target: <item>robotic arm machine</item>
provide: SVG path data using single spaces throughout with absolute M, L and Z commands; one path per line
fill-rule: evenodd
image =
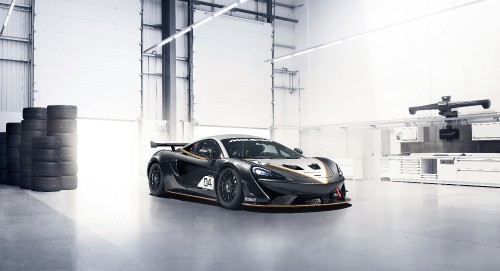
M 409 111 L 412 116 L 418 111 L 425 110 L 439 110 L 440 115 L 446 118 L 451 118 L 458 117 L 458 112 L 451 109 L 463 107 L 467 107 L 481 105 L 484 109 L 488 109 L 490 107 L 491 103 L 489 99 L 469 101 L 459 102 L 454 102 L 450 101 L 452 96 L 443 96 L 441 101 L 437 103 L 426 105 L 421 106 L 409 107 Z
M 440 139 L 444 140 L 451 141 L 459 138 L 459 129 L 452 129 L 452 120 L 447 120 L 450 118 L 454 118 L 458 117 L 458 113 L 455 108 L 475 106 L 481 105 L 485 109 L 490 108 L 491 103 L 489 99 L 469 101 L 459 102 L 451 102 L 451 96 L 443 96 L 441 101 L 437 103 L 426 105 L 421 106 L 409 107 L 409 114 L 414 115 L 417 111 L 426 110 L 439 110 L 440 115 L 446 118 L 446 128 L 440 130 Z

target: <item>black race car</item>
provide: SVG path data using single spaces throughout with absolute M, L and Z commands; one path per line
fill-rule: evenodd
M 300 149 L 292 150 L 276 142 L 263 138 L 244 135 L 221 135 L 202 139 L 190 144 L 178 143 L 159 143 L 151 142 L 151 147 L 170 147 L 172 150 L 161 150 L 155 153 L 148 163 L 147 171 L 150 191 L 153 196 L 162 196 L 168 193 L 187 195 L 217 200 L 224 207 L 230 209 L 238 209 L 245 205 L 288 206 L 330 205 L 347 202 L 343 173 L 337 164 L 326 158 L 305 158 Z

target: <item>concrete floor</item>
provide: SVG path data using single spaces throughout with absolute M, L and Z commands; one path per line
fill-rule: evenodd
M 261 210 L 229 211 L 205 202 L 149 197 L 145 181 L 134 185 L 82 187 L 78 190 L 53 193 L 38 193 L 0 185 L 0 270 L 266 270 L 500 270 L 500 189 L 366 181 L 349 181 L 347 185 L 352 202 L 352 207 L 340 209 Z

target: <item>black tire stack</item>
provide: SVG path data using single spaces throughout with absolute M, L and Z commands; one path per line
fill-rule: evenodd
M 19 147 L 21 140 L 21 123 L 6 123 L 6 142 L 7 150 L 6 148 L 7 168 L 7 184 L 12 185 L 19 185 L 20 177 L 19 151 Z
M 47 107 L 47 117 L 48 115 L 47 128 L 48 136 L 53 136 L 58 137 L 61 141 L 61 159 L 60 166 L 62 185 L 61 190 L 72 190 L 77 188 L 78 184 L 78 180 L 77 175 L 78 171 L 77 158 L 77 145 L 78 141 L 77 128 L 77 107 L 69 105 L 53 105 Z
M 61 171 L 60 163 L 61 159 L 61 141 L 58 137 L 48 136 L 43 137 L 32 137 L 32 167 L 31 190 L 36 191 L 49 192 L 60 191 L 62 186 Z
M 40 107 L 23 108 L 23 120 L 21 123 L 21 142 L 19 148 L 20 156 L 19 160 L 20 166 L 20 181 L 19 186 L 24 189 L 31 189 L 32 165 L 32 138 L 46 136 L 47 134 L 47 109 Z
M 0 132 L 0 184 L 3 184 L 7 182 L 7 164 L 6 153 L 7 149 L 6 144 L 6 133 L 4 132 Z

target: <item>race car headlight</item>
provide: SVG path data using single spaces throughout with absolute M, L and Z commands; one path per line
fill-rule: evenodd
M 279 174 L 269 170 L 259 167 L 253 167 L 252 169 L 252 173 L 258 178 L 264 178 L 277 179 L 281 179 L 285 178 L 285 177 Z
M 339 166 L 337 164 L 337 169 L 340 176 L 343 176 L 343 173 Z

